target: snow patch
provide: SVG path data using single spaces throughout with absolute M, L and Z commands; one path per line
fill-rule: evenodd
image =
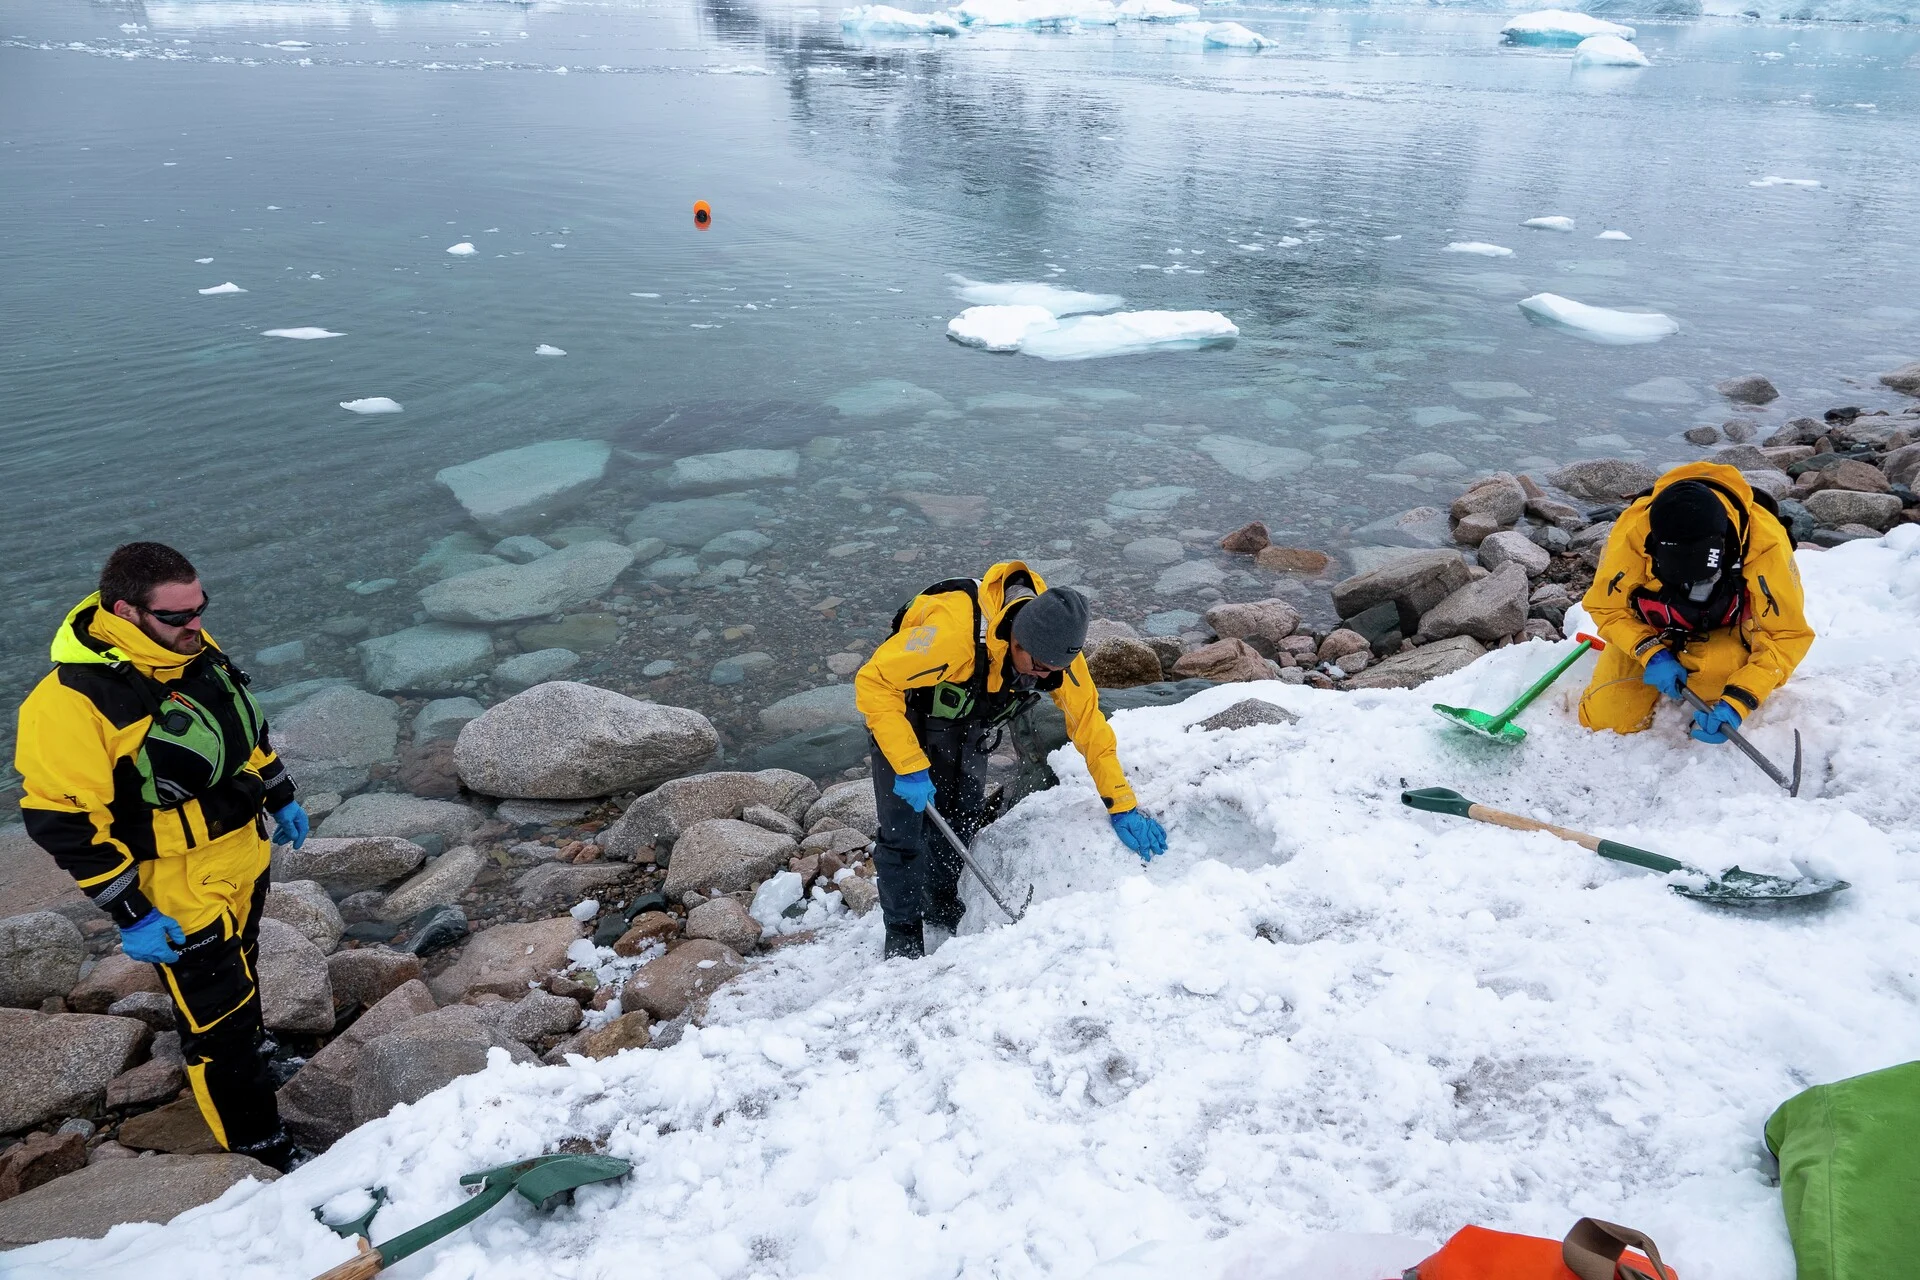
M 1489 257 L 1505 257 L 1512 256 L 1513 251 L 1509 248 L 1485 242 L 1452 242 L 1445 246 L 1444 252 L 1471 254 Z
M 389 397 L 376 396 L 341 402 L 339 407 L 357 414 L 388 414 L 402 412 L 403 406 Z
M 1586 305 L 1549 292 L 1526 297 L 1517 304 L 1529 319 L 1547 326 L 1566 330 L 1584 339 L 1606 345 L 1632 345 L 1656 342 L 1678 331 L 1679 324 L 1665 314 L 1622 311 Z
M 1582 40 L 1574 51 L 1573 64 L 1577 66 L 1645 67 L 1650 65 L 1650 59 L 1633 44 L 1617 36 L 1597 35 Z

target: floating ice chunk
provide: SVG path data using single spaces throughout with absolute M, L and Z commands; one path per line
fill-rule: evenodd
M 919 14 L 880 4 L 867 4 L 844 10 L 840 16 L 840 25 L 844 30 L 891 34 L 931 34 L 958 35 L 964 24 L 950 13 Z
M 1631 41 L 1636 33 L 1633 27 L 1612 23 L 1581 13 L 1558 9 L 1550 9 L 1527 13 L 1516 17 L 1502 28 L 1501 34 L 1511 43 L 1576 45 L 1591 36 L 1606 35 Z
M 1444 248 L 1446 252 L 1471 254 L 1489 257 L 1503 257 L 1512 256 L 1513 251 L 1508 248 L 1485 242 L 1451 242 Z
M 331 331 L 316 327 L 276 328 L 262 331 L 263 336 L 267 336 L 299 340 L 314 340 L 345 336 L 343 333 Z
M 1629 241 L 1633 239 L 1629 234 L 1619 230 L 1604 230 L 1594 238 L 1598 240 L 1619 241 Z
M 567 354 L 564 350 L 549 344 L 542 343 L 536 347 L 535 354 L 541 356 L 563 356 Z
M 1608 345 L 1630 345 L 1656 342 L 1678 331 L 1679 326 L 1672 318 L 1657 312 L 1628 312 L 1591 306 L 1550 293 L 1540 293 L 1521 300 L 1518 304 L 1529 319 L 1547 326 L 1564 329 L 1585 340 Z
M 1574 51 L 1573 63 L 1577 67 L 1589 66 L 1642 67 L 1651 65 L 1648 57 L 1629 41 L 1613 35 L 1595 35 L 1582 40 Z
M 1117 8 L 1106 0 L 964 0 L 951 13 L 967 26 L 1056 28 L 1085 23 L 1091 25 L 1114 25 L 1120 20 Z
M 212 287 L 199 289 L 198 293 L 203 296 L 223 295 L 244 293 L 249 291 L 230 281 Z
M 1531 218 L 1523 221 L 1521 225 L 1526 228 L 1569 233 L 1575 229 L 1575 221 L 1570 217 L 1555 215 Z
M 1044 307 L 1036 305 L 1009 304 L 1005 305 L 981 305 L 970 307 L 948 322 L 948 336 L 961 344 L 995 352 L 1016 352 L 1031 333 L 1057 325 L 1056 315 Z
M 657 292 L 631 292 L 630 296 L 641 298 L 658 299 L 661 295 Z
M 978 306 L 1042 308 L 1053 316 L 1112 310 L 1124 305 L 1124 297 L 1117 295 L 1089 293 L 1066 289 L 1046 283 L 1020 282 L 991 283 L 972 280 L 961 275 L 950 273 L 947 278 L 956 286 L 955 293 L 961 300 Z
M 1219 312 L 1197 311 L 1145 311 L 1071 317 L 1030 335 L 1020 348 L 1024 353 L 1055 361 L 1099 358 L 1164 350 L 1189 350 L 1229 343 L 1238 337 L 1239 329 Z
M 1749 181 L 1749 187 L 1762 188 L 1781 186 L 1788 186 L 1804 188 L 1817 188 L 1821 186 L 1821 182 L 1817 180 L 1789 178 L 1769 175 L 1758 180 Z
M 1205 47 L 1219 48 L 1258 49 L 1275 46 L 1278 42 L 1235 22 L 1182 22 L 1171 28 L 1166 37 L 1170 42 L 1197 43 Z
M 196 264 L 204 265 L 212 263 L 215 260 L 211 257 L 203 257 L 194 260 Z
M 1118 6 L 1118 13 L 1122 18 L 1135 21 L 1173 21 L 1194 16 L 1200 11 L 1196 6 L 1174 0 L 1123 0 Z
M 383 414 L 398 413 L 402 411 L 402 406 L 390 397 L 378 396 L 340 402 L 340 407 L 351 412 L 359 414 Z
M 311 47 L 310 42 L 289 39 L 280 41 L 264 47 L 292 50 L 306 49 Z
M 478 250 L 472 243 L 463 241 L 447 248 L 446 253 L 456 256 L 467 256 L 475 254 Z

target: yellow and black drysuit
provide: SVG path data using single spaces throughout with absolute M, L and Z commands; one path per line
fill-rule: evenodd
M 1117 757 L 1116 738 L 1099 707 L 1097 691 L 1083 655 L 1074 655 L 1071 665 L 1042 680 L 1019 676 L 1010 662 L 1012 613 L 1047 587 L 1040 576 L 1018 560 L 994 564 L 981 579 L 947 579 L 924 590 L 899 611 L 893 631 L 855 676 L 856 704 L 871 731 L 874 788 L 881 826 L 874 856 L 884 917 L 889 927 L 917 926 L 924 920 L 951 930 L 966 910 L 957 893 L 962 863 L 943 839 L 929 840 L 923 816 L 893 792 L 894 777 L 928 770 L 937 791 L 936 805 L 962 839 L 970 841 L 987 819 L 984 798 L 986 761 L 1001 728 L 1047 692 L 1064 714 L 1068 735 L 1082 755 L 1110 815 L 1136 808 L 1136 800 Z
M 1580 722 L 1587 727 L 1632 734 L 1650 726 L 1660 691 L 1642 681 L 1646 663 L 1664 647 L 1688 670 L 1687 687 L 1710 705 L 1723 697 L 1749 716 L 1797 667 L 1815 638 L 1805 616 L 1803 592 L 1788 531 L 1734 467 L 1701 461 L 1667 471 L 1648 494 L 1633 501 L 1614 524 L 1584 604 L 1606 646 L 1580 705 Z M 1649 546 L 1652 502 L 1670 487 L 1684 481 L 1706 483 L 1725 510 L 1737 537 L 1740 579 L 1702 615 L 1658 580 Z
M 241 674 L 208 637 L 201 653 L 190 656 L 171 651 L 101 605 L 96 593 L 70 611 L 51 644 L 54 666 L 20 708 L 16 760 L 26 793 L 21 805 L 28 832 L 119 926 L 132 925 L 153 908 L 177 920 L 187 937 L 178 962 L 156 966 L 173 999 L 192 1091 L 215 1138 L 231 1150 L 274 1140 L 280 1127 L 273 1089 L 261 1054 L 262 1018 L 255 977 L 260 912 L 267 890 L 271 851 L 262 814 L 293 802 L 295 786 L 270 745 L 267 721 Z

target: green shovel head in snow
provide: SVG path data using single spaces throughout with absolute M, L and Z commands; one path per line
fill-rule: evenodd
M 1436 703 L 1431 707 L 1435 712 L 1477 735 L 1507 744 L 1518 744 L 1527 737 L 1526 730 L 1509 719 L 1510 712 L 1496 716 L 1476 709 L 1455 707 Z

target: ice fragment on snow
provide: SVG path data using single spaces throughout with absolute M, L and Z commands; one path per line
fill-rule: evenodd
M 1575 50 L 1573 59 L 1575 67 L 1588 66 L 1644 67 L 1651 63 L 1645 54 L 1627 40 L 1611 35 L 1595 35 L 1581 41 Z
M 600 903 L 594 899 L 586 899 L 576 904 L 571 908 L 569 913 L 575 921 L 585 922 L 592 919 L 599 913 Z
M 1576 226 L 1573 218 L 1565 216 L 1553 215 L 1530 218 L 1523 221 L 1521 225 L 1526 228 L 1562 232 L 1572 232 Z
M 1451 242 L 1445 248 L 1445 252 L 1472 254 L 1489 257 L 1502 257 L 1511 256 L 1513 251 L 1508 248 L 1485 242 Z
M 1657 312 L 1628 312 L 1591 306 L 1550 293 L 1540 293 L 1521 300 L 1517 305 L 1535 322 L 1566 330 L 1586 340 L 1609 345 L 1629 345 L 1655 342 L 1678 331 L 1679 326 L 1672 318 Z
M 203 296 L 234 294 L 244 293 L 249 291 L 230 281 L 212 287 L 199 289 L 198 293 Z
M 564 350 L 549 344 L 542 343 L 536 347 L 535 354 L 541 356 L 563 356 L 567 354 Z
M 455 256 L 467 256 L 475 254 L 478 250 L 472 243 L 463 241 L 447 248 L 445 252 Z
M 1511 43 L 1550 44 L 1573 45 L 1591 36 L 1608 35 L 1630 40 L 1636 35 L 1634 27 L 1612 23 L 1581 13 L 1557 9 L 1549 9 L 1518 15 L 1502 28 L 1501 34 Z
M 264 330 L 262 336 L 268 336 L 299 340 L 314 340 L 345 336 L 343 333 L 331 331 L 316 327 L 296 327 Z
M 956 296 L 969 304 L 995 306 L 1041 308 L 1055 317 L 1090 312 L 1111 311 L 1125 304 L 1124 296 L 1082 292 L 1044 283 L 1014 281 L 1002 283 L 976 281 L 951 272 L 947 278 L 954 283 Z
M 880 4 L 870 4 L 844 10 L 840 16 L 840 25 L 844 30 L 891 34 L 929 34 L 958 35 L 964 27 L 961 21 L 950 13 L 919 14 Z
M 402 406 L 390 397 L 378 396 L 340 402 L 340 407 L 356 414 L 383 414 L 398 413 L 402 411 Z
M 1749 181 L 1749 187 L 1762 188 L 1781 186 L 1789 186 L 1805 188 L 1817 188 L 1821 186 L 1821 182 L 1817 180 L 1789 178 L 1770 175 L 1758 180 Z

